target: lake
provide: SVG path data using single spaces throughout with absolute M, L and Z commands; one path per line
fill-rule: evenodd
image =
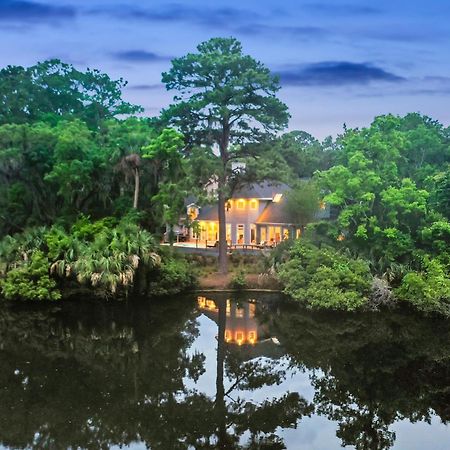
M 258 449 L 333 450 L 346 446 L 351 449 L 446 450 L 450 448 L 450 364 L 450 321 L 426 318 L 406 311 L 363 313 L 311 312 L 274 294 L 248 293 L 240 295 L 205 293 L 155 301 L 106 302 L 82 299 L 51 304 L 2 304 L 0 310 L 0 448 L 64 449 L 68 448 L 97 449 Z

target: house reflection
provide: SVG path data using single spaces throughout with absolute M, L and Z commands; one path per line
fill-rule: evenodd
M 267 326 L 259 323 L 256 318 L 256 302 L 253 300 L 238 302 L 227 299 L 225 302 L 226 313 L 224 339 L 227 344 L 240 346 L 245 345 L 254 345 L 269 341 L 273 343 L 277 343 L 276 339 L 270 337 Z M 219 325 L 219 307 L 221 307 L 221 301 L 216 301 L 199 295 L 197 299 L 199 309 L 208 317 Z

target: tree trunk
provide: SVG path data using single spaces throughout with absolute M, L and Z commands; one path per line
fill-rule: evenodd
M 135 179 L 135 186 L 134 195 L 133 208 L 136 209 L 137 209 L 138 205 L 139 191 L 140 187 L 140 181 L 139 170 L 137 167 L 134 169 Z
M 219 272 L 222 274 L 228 274 L 227 246 L 226 237 L 226 213 L 225 182 L 225 174 L 219 178 L 218 183 L 218 208 L 219 230 Z
M 231 448 L 231 443 L 227 434 L 227 428 L 226 423 L 227 419 L 225 399 L 224 378 L 225 346 L 226 311 L 226 299 L 218 299 L 216 303 L 218 307 L 218 325 L 217 348 L 217 363 L 216 386 L 215 408 L 217 424 L 217 436 L 218 440 L 216 448 L 225 450 Z

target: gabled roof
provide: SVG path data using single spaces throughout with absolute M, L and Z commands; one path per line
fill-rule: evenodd
M 200 208 L 199 213 L 196 219 L 196 220 L 201 221 L 218 221 L 218 209 L 217 204 L 213 204 L 215 205 L 206 205 Z
M 290 224 L 294 225 L 296 224 L 292 217 L 288 208 L 286 204 L 286 197 L 284 194 L 279 202 L 269 202 L 255 223 L 260 224 Z M 324 209 L 319 209 L 316 214 L 316 219 L 330 219 L 330 208 L 328 204 Z
M 293 224 L 292 219 L 286 207 L 285 197 L 284 195 L 278 203 L 271 202 L 266 206 L 261 214 L 255 223 L 262 224 Z
M 289 189 L 289 186 L 283 183 L 279 183 L 266 181 L 259 183 L 254 183 L 246 185 L 236 189 L 232 196 L 233 199 L 272 199 L 276 193 L 283 193 Z

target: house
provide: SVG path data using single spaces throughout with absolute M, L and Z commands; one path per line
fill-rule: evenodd
M 247 185 L 235 191 L 226 206 L 226 238 L 229 245 L 241 244 L 275 244 L 291 237 L 299 237 L 303 228 L 298 224 L 292 222 L 286 203 L 286 195 L 290 188 L 284 184 L 276 184 L 268 182 L 260 182 Z M 192 200 L 187 206 L 187 215 L 198 223 L 198 237 L 193 228 L 187 229 L 188 239 L 194 241 L 197 237 L 202 242 L 208 242 L 215 243 L 219 237 L 218 214 L 217 204 L 206 205 L 200 208 Z M 317 216 L 318 219 L 329 218 L 329 208 L 323 205 Z

